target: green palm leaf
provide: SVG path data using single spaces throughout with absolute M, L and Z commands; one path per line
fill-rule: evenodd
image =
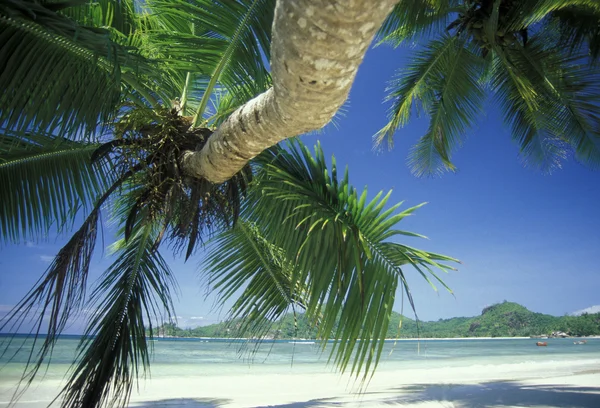
M 153 11 L 160 19 L 164 29 L 152 33 L 152 42 L 164 53 L 165 57 L 173 61 L 172 68 L 183 72 L 188 71 L 192 73 L 192 92 L 189 92 L 190 106 L 195 112 L 194 125 L 207 126 L 203 119 L 216 91 L 221 92 L 226 91 L 237 95 L 236 100 L 239 105 L 270 87 L 270 77 L 266 66 L 270 49 L 270 32 L 273 18 L 274 0 L 217 1 L 195 0 L 191 2 L 155 0 L 149 3 Z
M 78 362 L 62 392 L 63 397 L 62 406 L 87 408 L 105 406 L 127 406 L 131 390 L 141 371 L 145 372 L 150 366 L 150 347 L 146 335 L 146 325 L 152 334 L 152 322 L 170 321 L 172 315 L 171 290 L 176 284 L 167 264 L 158 251 L 156 245 L 159 229 L 154 222 L 136 225 L 136 230 L 130 241 L 120 240 L 113 247 L 119 257 L 102 276 L 91 297 L 91 304 L 96 312 L 90 318 L 89 323 L 79 348 Z
M 443 0 L 400 0 L 377 33 L 380 39 L 380 43 L 386 43 L 395 46 L 399 46 L 406 41 L 415 40 L 427 37 L 440 32 L 447 26 L 450 17 L 449 10 L 457 10 L 453 1 Z
M 417 49 L 416 55 L 389 88 L 388 100 L 392 101 L 388 124 L 375 135 L 376 146 L 386 142 L 391 148 L 396 130 L 409 122 L 413 111 L 422 110 L 430 116 L 429 129 L 412 150 L 409 161 L 414 175 L 429 175 L 455 169 L 450 156 L 479 115 L 487 88 L 494 93 L 526 162 L 548 171 L 558 167 L 571 150 L 582 163 L 594 167 L 599 163 L 598 120 L 598 92 L 600 77 L 595 61 L 600 53 L 598 26 L 600 7 L 595 0 L 531 0 L 515 1 L 496 0 L 484 2 L 460 1 L 422 1 L 396 9 L 383 29 L 384 40 L 396 45 L 408 38 L 422 39 L 421 32 L 437 37 Z M 440 35 L 440 23 L 446 19 L 453 20 Z
M 598 130 L 599 118 L 597 101 L 599 96 L 598 74 L 578 56 L 563 55 L 555 50 L 553 46 L 539 36 L 535 36 L 529 42 L 527 47 L 518 47 L 499 58 L 496 67 L 493 86 L 497 91 L 497 95 L 513 130 L 513 134 L 526 158 L 544 170 L 549 172 L 561 166 L 560 159 L 565 157 L 569 145 L 580 161 L 593 167 L 600 163 L 600 137 Z
M 554 11 L 551 16 L 550 25 L 549 29 L 554 29 L 560 33 L 560 46 L 568 48 L 577 53 L 581 50 L 587 50 L 592 59 L 598 59 L 600 56 L 600 9 L 596 9 L 580 7 L 571 7 Z
M 413 58 L 411 63 L 403 70 L 398 73 L 397 78 L 388 89 L 389 94 L 387 99 L 394 101 L 390 111 L 390 121 L 375 137 L 376 144 L 380 144 L 386 141 L 389 147 L 393 146 L 393 138 L 397 129 L 405 125 L 409 120 L 413 111 L 421 107 L 431 118 L 429 129 L 413 149 L 410 162 L 414 174 L 418 176 L 435 174 L 445 170 L 454 170 L 450 159 L 452 150 L 461 143 L 461 137 L 473 124 L 481 110 L 485 92 L 477 80 L 484 75 L 486 61 L 471 47 L 466 42 L 465 37 L 455 37 L 445 36 L 431 42 Z
M 265 239 L 258 226 L 245 220 L 240 220 L 233 229 L 222 231 L 210 243 L 210 248 L 203 266 L 211 288 L 217 292 L 221 302 L 225 302 L 235 296 L 235 301 L 230 312 L 230 319 L 240 321 L 239 337 L 249 332 L 260 337 L 266 333 L 273 323 L 291 308 L 295 314 L 296 307 L 305 307 L 306 288 L 292 279 L 294 264 L 286 259 L 283 251 Z M 261 318 L 244 319 L 244 316 L 256 315 Z
M 351 366 L 351 372 L 367 374 L 377 365 L 395 297 L 396 289 L 399 285 L 408 291 L 402 266 L 409 264 L 418 266 L 425 273 L 435 267 L 445 271 L 452 268 L 436 262 L 440 259 L 451 261 L 455 260 L 393 244 L 390 240 L 395 236 L 412 234 L 392 229 L 398 222 L 414 211 L 416 207 L 397 213 L 398 205 L 385 209 L 389 194 L 383 198 L 381 193 L 368 203 L 366 191 L 359 195 L 349 183 L 347 174 L 339 181 L 334 159 L 330 171 L 327 166 L 321 149 L 317 147 L 314 156 L 299 142 L 290 145 L 289 151 L 276 147 L 259 158 L 262 168 L 241 216 L 260 228 L 259 236 L 272 248 L 280 252 L 253 250 L 248 243 L 238 255 L 221 257 L 214 249 L 207 264 L 209 276 L 218 277 L 218 292 L 225 298 L 247 283 L 242 299 L 251 300 L 256 307 L 248 306 L 236 311 L 235 316 L 248 320 L 245 327 L 251 328 L 280 314 L 284 308 L 296 302 L 287 289 L 283 291 L 287 296 L 276 295 L 275 291 L 265 291 L 264 286 L 254 282 L 269 279 L 271 262 L 265 262 L 261 255 L 268 254 L 267 260 L 286 258 L 278 264 L 286 266 L 286 288 L 294 288 L 293 294 L 306 294 L 300 298 L 308 316 L 318 328 L 318 335 L 323 341 L 335 340 L 331 350 L 331 357 L 342 371 Z M 240 234 L 230 234 L 218 238 L 217 245 L 221 247 L 234 248 L 234 243 L 241 239 Z M 404 258 L 387 256 L 393 251 L 402 254 Z
M 27 240 L 37 240 L 46 238 L 51 226 L 59 230 L 70 229 L 75 216 L 79 210 L 89 209 L 91 205 L 107 187 L 110 178 L 104 165 L 100 163 L 92 164 L 90 158 L 97 145 L 88 143 L 73 142 L 40 134 L 20 134 L 6 131 L 0 135 L 0 208 L 1 241 L 5 243 L 18 243 Z
M 3 90 L 0 100 L 0 122 L 5 127 L 16 131 L 47 130 L 53 131 L 62 136 L 81 137 L 81 133 L 94 132 L 99 125 L 108 122 L 114 115 L 122 99 L 121 81 L 129 82 L 129 87 L 144 89 L 134 78 L 137 73 L 150 75 L 156 71 L 139 54 L 138 50 L 127 45 L 127 40 L 119 39 L 122 34 L 116 35 L 112 29 L 81 25 L 67 16 L 54 10 L 56 3 L 41 3 L 23 0 L 0 4 L 0 86 Z
M 132 34 L 138 27 L 139 23 L 138 18 L 135 12 L 136 0 L 72 0 L 68 1 L 54 0 L 44 2 L 45 6 L 59 12 L 85 26 L 106 27 L 110 27 L 125 35 Z
M 506 18 L 508 23 L 508 27 L 512 30 L 518 30 L 530 26 L 543 20 L 554 12 L 569 8 L 580 8 L 592 10 L 596 12 L 600 12 L 600 4 L 595 0 L 522 0 L 524 1 L 514 2 L 509 13 Z

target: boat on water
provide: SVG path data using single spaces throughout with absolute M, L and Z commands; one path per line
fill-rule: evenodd
M 583 340 L 579 341 L 574 341 L 574 344 L 577 345 L 582 345 L 587 343 L 587 341 L 586 340 Z
M 536 342 L 536 346 L 546 346 L 548 345 L 547 342 L 543 342 L 539 341 L 541 342 Z

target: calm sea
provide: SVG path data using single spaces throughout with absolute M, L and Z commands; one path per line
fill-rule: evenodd
M 323 351 L 320 345 L 312 342 L 296 342 L 282 341 L 255 343 L 197 339 L 158 339 L 152 342 L 153 348 L 151 373 L 152 377 L 212 375 L 228 375 L 249 372 L 267 372 L 271 373 L 295 371 L 300 372 L 326 372 L 334 369 L 328 362 L 330 344 Z M 536 347 L 536 339 L 519 339 L 499 340 L 430 340 L 387 342 L 378 369 L 387 370 L 429 368 L 454 368 L 493 365 L 506 365 L 507 369 L 514 370 L 520 366 L 524 368 L 546 364 L 549 370 L 556 369 L 578 362 L 582 363 L 600 358 L 600 339 L 588 339 L 586 345 L 574 345 L 574 339 L 547 339 L 548 347 Z M 23 348 L 23 339 L 16 338 L 0 359 L 0 382 L 15 381 L 21 374 L 28 355 L 30 340 L 26 340 Z M 45 373 L 45 379 L 61 379 L 76 356 L 76 349 L 79 342 L 79 336 L 64 336 L 57 342 L 50 365 Z M 8 337 L 0 336 L 3 350 Z

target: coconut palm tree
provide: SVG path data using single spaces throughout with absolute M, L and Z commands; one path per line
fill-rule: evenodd
M 0 84 L 10 91 L 0 105 L 2 122 L 22 130 L 34 125 L 46 130 L 49 126 L 67 132 L 72 125 L 79 131 L 94 129 L 94 118 L 105 118 L 114 113 L 115 91 L 119 86 L 133 97 L 144 98 L 147 102 L 167 101 L 175 95 L 173 87 L 183 87 L 184 79 L 199 80 L 194 75 L 205 66 L 213 68 L 202 72 L 220 75 L 221 70 L 229 65 L 230 51 L 244 49 L 238 45 L 253 36 L 259 39 L 260 47 L 248 47 L 245 51 L 252 64 L 237 67 L 238 76 L 230 77 L 242 90 L 252 76 L 256 67 L 263 66 L 263 56 L 270 59 L 272 85 L 229 115 L 203 148 L 183 153 L 183 167 L 186 172 L 216 182 L 223 182 L 242 169 L 251 158 L 280 141 L 324 126 L 345 101 L 359 65 L 378 28 L 397 0 L 383 0 L 374 9 L 368 0 L 335 3 L 323 8 L 313 0 L 248 0 L 233 2 L 199 0 L 173 3 L 103 0 L 91 3 L 81 0 L 81 6 L 71 9 L 72 2 L 13 0 L 0 6 L 0 27 L 4 39 L 13 39 L 3 44 L 3 51 L 12 63 L 3 67 Z M 51 69 L 42 69 L 51 50 L 62 49 L 58 55 L 73 57 L 77 64 L 66 57 L 52 59 Z M 250 21 L 248 10 L 263 24 L 248 30 L 244 29 Z M 176 18 L 156 20 L 157 12 L 169 7 L 168 14 Z M 199 26 L 181 13 L 185 9 L 202 20 Z M 146 35 L 147 31 L 139 28 L 164 30 L 162 36 Z M 74 68 L 78 64 L 87 66 L 88 72 L 82 74 Z M 169 26 L 181 35 L 171 41 Z M 18 61 L 27 61 L 29 69 L 19 69 Z M 160 37 L 164 42 L 162 48 L 152 46 Z M 153 58 L 153 64 L 149 65 L 139 56 Z M 234 29 L 224 37 L 219 34 L 224 29 Z M 111 98 L 101 96 L 103 91 L 112 91 Z M 84 95 L 94 101 L 81 104 Z M 164 69 L 173 81 L 165 81 Z M 37 106 L 27 102 L 36 96 Z M 182 92 L 183 101 L 187 101 L 188 92 Z M 206 98 L 201 108 L 209 106 Z M 35 42 L 35 50 L 27 46 Z M 22 104 L 15 104 L 17 96 Z M 209 89 L 216 84 L 208 82 Z
M 215 245 L 206 263 L 208 276 L 225 300 L 247 283 L 243 296 L 234 305 L 232 315 L 245 318 L 244 328 L 258 331 L 289 308 L 302 308 L 319 328 L 320 337 L 341 339 L 331 351 L 340 368 L 366 373 L 377 363 L 396 287 L 407 287 L 402 266 L 411 265 L 426 277 L 433 268 L 449 269 L 438 261 L 454 260 L 387 241 L 399 232 L 391 228 L 413 209 L 397 214 L 384 208 L 387 198 L 367 199 L 327 167 L 319 148 L 313 157 L 303 146 L 274 147 L 279 141 L 325 125 L 344 101 L 366 48 L 396 1 L 381 1 L 375 11 L 367 0 L 318 9 L 313 1 L 149 1 L 139 5 L 131 1 L 70 2 L 14 0 L 0 4 L 0 49 L 2 53 L 0 120 L 4 156 L 0 169 L 8 181 L 5 240 L 16 241 L 46 233 L 51 225 L 69 228 L 80 203 L 86 217 L 38 283 L 13 312 L 8 323 L 18 326 L 36 305 L 42 309 L 35 332 L 48 331 L 24 378 L 29 382 L 47 357 L 68 319 L 88 304 L 96 308 L 80 348 L 80 359 L 61 395 L 64 406 L 125 405 L 140 368 L 149 365 L 145 327 L 173 316 L 170 293 L 174 277 L 161 255 L 167 245 L 191 257 L 201 240 L 214 235 Z M 398 41 L 443 27 L 452 33 L 436 40 L 415 63 L 425 80 L 415 73 L 407 108 L 399 109 L 397 124 L 401 124 L 416 97 L 434 117 L 434 130 L 417 153 L 425 169 L 436 168 L 436 154 L 442 154 L 442 165 L 451 166 L 449 152 L 453 141 L 469 124 L 483 94 L 480 82 L 492 85 L 525 147 L 551 161 L 561 154 L 557 139 L 567 134 L 581 159 L 595 162 L 595 76 L 590 74 L 597 56 L 597 6 L 591 1 L 489 2 L 448 2 L 437 0 L 411 4 L 402 1 L 383 27 L 385 39 Z M 122 239 L 113 246 L 115 260 L 89 298 L 83 296 L 101 212 L 107 210 L 120 222 Z M 565 55 L 554 53 L 538 35 L 556 31 L 555 43 L 565 42 Z M 58 152 L 70 151 L 74 166 L 65 170 Z M 446 70 L 458 57 L 465 58 L 465 70 Z M 48 323 L 41 321 L 45 311 L 51 316 Z M 574 24 L 584 15 L 586 24 Z
M 547 171 L 553 171 L 572 152 L 580 163 L 596 168 L 600 162 L 600 72 L 598 61 L 600 54 L 600 4 L 592 0 L 438 0 L 400 1 L 381 30 L 382 41 L 396 46 L 406 43 L 418 44 L 410 63 L 399 71 L 396 79 L 390 84 L 388 98 L 392 103 L 389 122 L 375 137 L 376 143 L 392 145 L 397 130 L 408 123 L 413 112 L 421 111 L 430 117 L 429 128 L 414 147 L 410 157 L 411 170 L 417 175 L 432 175 L 455 168 L 451 158 L 452 153 L 462 142 L 462 138 L 476 122 L 489 95 L 499 107 L 524 160 Z
M 449 271 L 455 259 L 396 243 L 395 236 L 420 236 L 396 229 L 396 224 L 420 206 L 397 211 L 400 205 L 386 206 L 389 196 L 380 194 L 367 202 L 367 191 L 359 192 L 349 184 L 348 171 L 340 181 L 334 161 L 329 170 L 322 151 L 318 146 L 313 154 L 299 142 L 285 148 L 274 147 L 253 161 L 255 177 L 248 186 L 243 177 L 235 184 L 205 186 L 193 179 L 171 187 L 169 192 L 155 199 L 147 193 L 160 186 L 150 186 L 147 174 L 139 173 L 114 181 L 96 203 L 83 223 L 59 253 L 38 283 L 14 309 L 3 327 L 15 332 L 35 309 L 39 315 L 33 333 L 37 342 L 39 332 L 47 331 L 39 347 L 31 349 L 30 362 L 23 377 L 26 385 L 30 385 L 43 362 L 51 358 L 53 346 L 70 318 L 77 316 L 83 307 L 94 311 L 79 346 L 79 355 L 69 378 L 59 396 L 64 407 L 125 406 L 140 371 L 149 368 L 148 332 L 152 336 L 154 326 L 175 317 L 170 293 L 176 285 L 175 278 L 161 254 L 167 247 L 191 255 L 200 238 L 215 230 L 203 270 L 222 302 L 229 300 L 240 289 L 244 289 L 231 308 L 231 317 L 241 319 L 243 335 L 260 336 L 280 317 L 288 311 L 303 310 L 318 329 L 319 338 L 336 340 L 330 352 L 339 368 L 365 377 L 375 369 L 382 350 L 397 289 L 404 290 L 412 306 L 412 298 L 406 279 L 406 266 L 411 266 L 434 286 L 436 281 L 444 285 L 434 270 Z M 122 238 L 111 247 L 115 261 L 102 276 L 89 297 L 85 296 L 88 271 L 100 225 L 98 221 L 102 206 L 110 196 L 116 197 L 111 205 L 114 218 L 120 222 Z M 34 166 L 17 161 L 4 163 L 16 174 Z M 246 195 L 243 200 L 232 199 L 231 191 Z M 152 164 L 145 172 L 152 172 L 161 165 Z
M 2 198 L 3 242 L 18 242 L 49 233 L 52 226 L 71 232 L 77 213 L 84 218 L 34 288 L 19 302 L 2 327 L 16 332 L 35 309 L 38 313 L 33 331 L 35 342 L 24 377 L 24 385 L 30 384 L 68 322 L 85 308 L 94 309 L 80 345 L 78 360 L 60 396 L 64 407 L 125 406 L 139 373 L 149 367 L 149 348 L 145 330 L 174 316 L 171 295 L 175 277 L 160 253 L 168 248 L 189 258 L 205 238 L 215 239 L 204 269 L 224 300 L 245 285 L 242 297 L 235 302 L 231 315 L 244 318 L 244 329 L 260 334 L 263 327 L 289 309 L 303 308 L 324 339 L 339 339 L 331 351 L 340 368 L 366 375 L 377 365 L 397 288 L 403 288 L 412 302 L 402 267 L 409 264 L 428 279 L 436 280 L 435 267 L 446 272 L 454 259 L 405 246 L 390 240 L 394 235 L 417 235 L 393 229 L 415 207 L 396 213 L 398 206 L 386 207 L 389 195 L 366 202 L 367 192 L 357 193 L 346 176 L 338 181 L 335 163 L 328 169 L 320 147 L 312 154 L 300 143 L 259 152 L 287 137 L 314 128 L 315 124 L 276 129 L 282 118 L 268 116 L 274 106 L 296 106 L 280 94 L 288 86 L 275 80 L 282 68 L 271 64 L 273 77 L 267 68 L 267 60 L 283 62 L 269 53 L 275 1 L 147 1 L 142 7 L 132 2 L 65 3 L 16 0 L 0 6 L 0 48 L 6 56 L 0 83 L 7 91 L 0 100 Z M 121 239 L 112 246 L 114 261 L 89 295 L 85 296 L 88 272 L 103 211 L 116 219 Z M 342 103 L 350 84 L 321 83 L 309 75 L 298 78 L 298 66 L 282 66 L 307 88 L 295 93 L 305 98 L 335 92 L 333 104 Z M 257 128 L 267 129 L 259 151 L 240 157 L 229 143 L 232 129 L 252 137 Z M 237 157 L 234 166 L 224 166 L 225 174 L 206 176 L 195 161 L 206 160 L 221 171 L 215 161 L 231 154 Z M 351 79 L 362 56 L 359 51 L 349 62 Z M 368 26 L 362 35 L 369 40 L 376 28 Z

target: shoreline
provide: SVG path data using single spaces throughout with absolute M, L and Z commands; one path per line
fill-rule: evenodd
M 592 335 L 588 336 L 549 337 L 527 336 L 517 336 L 511 337 L 507 336 L 495 337 L 486 336 L 478 337 L 443 337 L 399 338 L 386 338 L 384 342 L 407 341 L 451 341 L 474 340 L 512 340 L 529 339 L 533 340 L 538 339 L 550 340 L 561 339 L 600 339 L 600 335 Z M 268 342 L 317 342 L 321 341 L 317 339 L 299 338 L 268 339 L 248 338 L 208 337 L 192 337 L 170 336 L 156 336 L 147 338 L 152 341 L 169 340 L 173 339 L 176 340 L 187 339 L 192 340 L 215 341 L 245 341 Z M 20 338 L 31 337 L 30 333 L 0 333 L 0 339 L 6 337 L 13 337 Z M 84 336 L 80 334 L 62 334 L 58 337 L 62 339 L 76 338 L 78 339 Z M 40 334 L 40 337 L 45 337 L 47 334 Z M 333 342 L 336 340 L 328 340 L 328 342 Z
M 580 336 L 558 337 L 537 337 L 526 336 L 504 337 L 458 337 L 436 338 L 427 337 L 419 338 L 386 338 L 384 342 L 407 341 L 451 341 L 474 340 L 517 340 L 528 339 L 532 340 L 541 339 L 547 340 L 564 339 L 600 339 L 600 335 L 594 335 L 592 336 Z M 268 342 L 293 342 L 297 343 L 306 342 L 321 342 L 317 339 L 292 339 L 266 339 L 244 338 L 231 338 L 209 337 L 188 337 L 166 336 L 160 337 L 153 337 L 149 340 L 166 340 L 173 339 L 177 340 L 182 339 L 216 341 L 245 341 Z M 336 340 L 328 340 L 328 342 L 333 342 Z

